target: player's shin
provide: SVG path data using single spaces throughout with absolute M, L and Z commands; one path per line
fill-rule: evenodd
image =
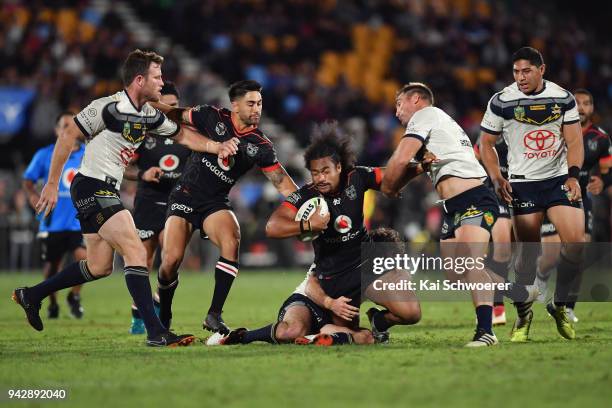
M 143 319 L 147 331 L 147 335 L 150 339 L 166 331 L 166 327 L 163 327 L 159 319 L 155 313 L 148 274 L 146 267 L 140 266 L 125 266 L 124 271 L 126 284 L 131 295 L 134 303 L 137 307 Z
M 215 286 L 212 301 L 208 313 L 213 313 L 220 314 L 222 310 L 230 290 L 234 280 L 237 276 L 239 268 L 238 262 L 228 260 L 220 256 L 215 268 Z
M 58 291 L 62 289 L 71 287 L 95 280 L 99 278 L 92 275 L 87 265 L 87 261 L 82 260 L 71 264 L 55 275 L 33 287 L 27 289 L 27 293 L 29 300 L 36 303 L 39 302 L 51 293 Z
M 172 303 L 175 291 L 179 283 L 178 274 L 175 280 L 167 280 L 158 275 L 158 282 L 159 304 L 159 318 L 162 324 L 165 327 L 169 329 L 170 327 L 172 316 Z

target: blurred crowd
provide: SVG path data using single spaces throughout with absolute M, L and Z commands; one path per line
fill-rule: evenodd
M 599 28 L 580 13 L 570 13 L 554 1 L 535 2 L 470 0 L 366 0 L 356 1 L 322 0 L 208 0 L 137 0 L 129 2 L 137 11 L 136 15 L 199 59 L 204 69 L 197 73 L 185 72 L 171 47 L 164 51 L 164 78 L 176 81 L 182 95 L 181 105 L 228 103 L 223 92 L 229 82 L 250 77 L 264 84 L 264 114 L 284 127 L 283 135 L 270 134 L 291 174 L 301 183 L 304 179 L 298 149 L 306 146 L 313 123 L 335 119 L 352 137 L 361 165 L 384 165 L 402 134 L 394 109 L 395 90 L 406 81 L 424 81 L 433 88 L 438 106 L 450 113 L 474 140 L 486 102 L 492 94 L 512 82 L 510 55 L 526 43 L 541 50 L 547 63 L 547 78 L 570 90 L 583 86 L 595 94 L 596 122 L 609 131 L 612 127 L 612 50 L 601 45 Z M 136 47 L 133 33 L 112 6 L 103 11 L 95 1 L 30 1 L 8 0 L 0 4 L 0 89 L 23 88 L 36 93 L 27 111 L 26 125 L 14 135 L 0 135 L 4 160 L 0 162 L 0 269 L 35 266 L 37 248 L 33 240 L 37 222 L 20 188 L 21 174 L 36 149 L 53 142 L 53 118 L 64 109 L 78 111 L 93 99 L 122 89 L 117 71 L 128 52 Z M 271 243 L 262 238 L 265 220 L 279 200 L 264 178 L 254 174 L 236 188 L 231 197 L 243 229 L 243 251 L 253 264 L 290 263 L 284 253 L 303 253 L 303 263 L 308 261 L 308 249 L 300 242 Z M 423 177 L 408 187 L 401 200 L 392 201 L 377 197 L 367 212 L 370 226 L 392 225 L 412 241 L 436 240 L 440 212 L 429 180 Z M 610 240 L 610 190 L 595 202 L 599 240 Z M 129 207 L 136 187 L 126 182 L 121 196 Z M 197 255 L 187 261 L 198 267 Z

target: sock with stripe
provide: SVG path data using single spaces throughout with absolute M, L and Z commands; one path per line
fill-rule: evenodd
M 208 313 L 221 313 L 226 300 L 234 280 L 237 277 L 239 266 L 238 262 L 230 261 L 220 256 L 215 268 L 215 286 L 212 301 Z
M 518 317 L 522 319 L 528 316 L 529 313 L 531 309 L 533 302 L 515 302 L 514 304 L 516 308 Z
M 248 344 L 255 341 L 261 341 L 273 344 L 279 344 L 275 337 L 275 334 L 277 323 L 276 323 L 265 326 L 259 329 L 247 331 L 241 341 L 242 344 Z
M 493 334 L 492 329 L 492 319 L 493 307 L 489 305 L 480 305 L 476 307 L 477 324 L 477 328 L 485 329 L 486 333 Z
M 169 328 L 172 317 L 172 303 L 174 294 L 179 282 L 177 274 L 176 280 L 166 280 L 159 276 L 158 277 L 159 305 L 159 318 L 162 323 L 165 327 Z
M 126 284 L 131 295 L 134 303 L 138 309 L 142 318 L 147 331 L 148 338 L 152 338 L 166 331 L 162 325 L 154 310 L 153 301 L 147 268 L 142 266 L 125 266 L 124 271 Z
M 71 264 L 55 275 L 33 287 L 27 289 L 27 294 L 29 302 L 37 303 L 39 302 L 50 294 L 59 290 L 75 286 L 98 279 L 92 275 L 87 266 L 87 260 L 82 260 Z

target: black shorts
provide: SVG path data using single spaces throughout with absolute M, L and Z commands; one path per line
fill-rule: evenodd
M 513 200 L 511 207 L 512 215 L 522 215 L 545 211 L 551 207 L 561 205 L 581 208 L 581 201 L 573 202 L 568 199 L 564 184 L 567 179 L 566 175 L 545 180 L 529 182 L 511 182 Z
M 100 180 L 77 173 L 72 182 L 70 189 L 72 201 L 77 211 L 77 217 L 80 222 L 82 234 L 93 233 L 97 233 L 103 224 L 116 213 L 124 210 L 119 194 L 115 186 Z
M 54 262 L 62 259 L 65 253 L 70 253 L 79 248 L 85 248 L 83 237 L 80 231 L 59 231 L 57 232 L 42 232 L 38 234 L 41 242 L 41 260 L 44 262 Z
M 585 216 L 585 234 L 592 234 L 593 224 L 593 220 L 592 205 L 591 200 L 587 195 L 583 195 L 582 203 L 584 208 Z M 545 214 L 542 224 L 541 229 L 541 236 L 544 237 L 555 235 L 557 234 L 556 228 L 548 218 Z
M 292 293 L 283 303 L 283 304 L 279 310 L 277 320 L 278 322 L 282 321 L 288 309 L 292 306 L 298 305 L 305 306 L 309 309 L 311 318 L 311 325 L 309 334 L 314 334 L 319 333 L 322 327 L 328 324 L 332 323 L 331 313 L 318 305 L 316 303 L 306 296 L 298 293 Z
M 329 296 L 335 299 L 344 296 L 351 299 L 350 304 L 355 307 L 359 308 L 361 303 L 362 297 L 361 272 L 361 268 L 359 266 L 353 270 L 348 271 L 340 274 L 331 276 L 317 275 L 318 280 L 324 292 Z
M 133 217 L 138 234 L 141 240 L 147 240 L 160 233 L 164 228 L 168 206 L 166 200 L 158 200 L 153 197 L 145 197 L 136 195 L 134 205 Z
M 205 234 L 202 230 L 203 221 L 210 215 L 221 210 L 233 210 L 225 197 L 221 197 L 204 202 L 198 202 L 191 194 L 184 192 L 178 185 L 172 192 L 168 200 L 167 217 L 176 216 L 186 219 L 192 225 L 194 230 L 200 230 L 201 237 L 205 239 Z
M 491 232 L 493 226 L 499 215 L 500 205 L 494 193 L 489 189 L 483 185 L 468 190 L 443 202 L 443 217 L 440 238 L 440 240 L 450 239 L 455 237 L 455 230 L 464 225 L 472 225 L 479 226 Z

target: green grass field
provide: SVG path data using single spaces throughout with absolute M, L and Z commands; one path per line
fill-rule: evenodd
M 531 344 L 511 344 L 508 340 L 509 325 L 496 330 L 502 345 L 493 348 L 465 350 L 462 346 L 472 334 L 474 317 L 470 303 L 426 303 L 422 305 L 423 319 L 417 326 L 392 329 L 392 344 L 381 346 L 308 347 L 291 345 L 273 346 L 264 343 L 245 346 L 207 347 L 202 344 L 180 349 L 152 349 L 144 346 L 144 336 L 128 335 L 130 299 L 121 274 L 94 283 L 82 291 L 86 316 L 80 322 L 68 317 L 63 294 L 59 321 L 44 320 L 45 330 L 39 333 L 28 327 L 21 309 L 9 299 L 13 287 L 37 283 L 40 274 L 0 274 L 0 289 L 3 305 L 0 309 L 0 406 L 148 407 L 153 406 L 195 407 L 212 406 L 379 406 L 488 407 L 505 406 L 529 407 L 536 406 L 609 406 L 612 398 L 612 309 L 609 303 L 580 304 L 577 310 L 580 319 L 577 341 L 569 342 L 558 337 L 553 322 L 540 304 L 536 305 Z M 232 326 L 258 327 L 273 321 L 281 303 L 303 277 L 303 273 L 243 271 L 235 283 L 224 313 L 225 320 Z M 201 320 L 210 300 L 213 280 L 210 274 L 183 273 L 175 301 L 173 325 L 176 332 L 191 332 L 202 338 Z M 62 401 L 8 401 L 7 389 L 66 389 L 68 398 Z M 362 314 L 362 326 L 368 320 Z

